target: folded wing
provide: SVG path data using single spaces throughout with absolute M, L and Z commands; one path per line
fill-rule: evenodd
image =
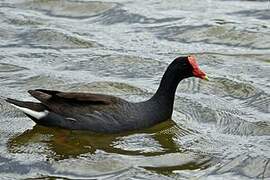
M 28 92 L 34 97 L 44 104 L 44 105 L 49 106 L 50 104 L 59 102 L 64 103 L 75 103 L 81 104 L 81 103 L 85 104 L 86 103 L 90 105 L 110 105 L 115 103 L 116 99 L 115 97 L 107 95 L 100 94 L 84 93 L 63 92 L 57 91 L 47 90 L 41 89 L 37 89 L 35 90 L 29 90 Z

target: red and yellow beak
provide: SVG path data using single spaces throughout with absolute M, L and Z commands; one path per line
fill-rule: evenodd
M 195 56 L 188 56 L 189 63 L 192 65 L 193 69 L 193 74 L 194 76 L 202 79 L 205 80 L 209 81 L 208 77 L 205 72 L 204 72 L 200 69 L 196 60 Z
M 205 75 L 203 79 L 207 81 L 209 81 L 209 79 L 207 75 Z

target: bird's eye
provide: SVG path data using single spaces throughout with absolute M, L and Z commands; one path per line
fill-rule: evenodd
M 184 61 L 183 66 L 188 66 L 188 64 L 189 63 L 185 62 Z

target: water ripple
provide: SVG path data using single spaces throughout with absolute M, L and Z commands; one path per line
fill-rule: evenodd
M 30 1 L 21 3 L 17 3 L 15 6 L 20 8 L 34 10 L 44 12 L 48 15 L 57 17 L 74 18 L 79 19 L 88 18 L 92 16 L 106 11 L 115 6 L 117 5 L 114 3 L 94 1 L 92 2 L 75 1 L 57 0 L 36 0 L 34 1 Z

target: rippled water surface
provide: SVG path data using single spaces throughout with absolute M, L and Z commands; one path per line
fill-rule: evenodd
M 44 88 L 71 91 L 94 92 L 110 94 L 133 101 L 140 101 L 149 98 L 155 91 L 165 69 L 172 59 L 180 55 L 195 54 L 202 69 L 206 71 L 211 81 L 207 82 L 192 78 L 182 81 L 177 90 L 173 119 L 146 130 L 110 135 L 64 130 L 37 126 L 20 112 L 1 100 L 0 113 L 0 167 L 1 179 L 45 178 L 92 179 L 194 179 L 270 179 L 270 106 L 270 5 L 268 1 L 249 1 L 209 0 L 205 1 L 185 0 L 138 0 L 134 1 L 120 0 L 116 1 L 106 0 L 102 1 L 50 0 L 1 0 L 0 5 L 0 76 L 1 96 L 27 100 L 33 100 L 27 93 L 27 89 Z

